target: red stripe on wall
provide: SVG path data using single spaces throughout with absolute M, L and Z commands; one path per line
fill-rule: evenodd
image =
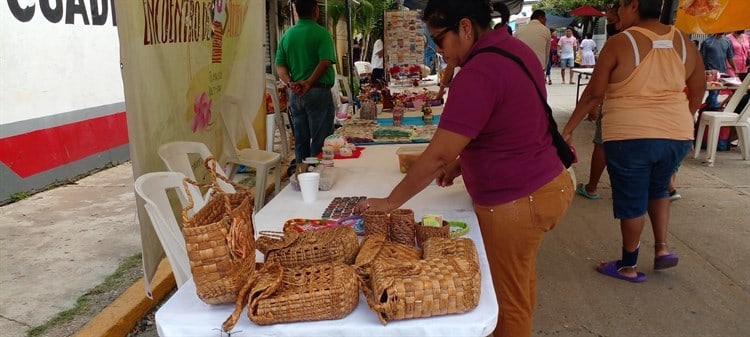
M 128 133 L 126 115 L 124 111 L 116 114 L 99 117 L 77 122 L 0 139 L 0 161 L 22 178 L 28 177 L 84 158 L 116 147 L 128 144 Z

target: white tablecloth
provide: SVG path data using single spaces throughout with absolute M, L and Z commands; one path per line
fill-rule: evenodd
M 479 255 L 482 278 L 481 296 L 478 307 L 468 313 L 420 319 L 393 321 L 384 326 L 378 320 L 374 312 L 369 309 L 363 296 L 354 312 L 340 320 L 305 322 L 259 326 L 251 322 L 244 310 L 231 336 L 319 336 L 323 337 L 418 336 L 468 336 L 485 337 L 493 331 L 497 323 L 498 307 L 479 227 L 469 198 L 462 181 L 458 178 L 453 186 L 442 189 L 433 183 L 401 207 L 413 209 L 418 220 L 424 214 L 444 214 L 444 219 L 468 222 L 470 229 L 468 235 L 475 242 Z M 319 218 L 333 197 L 360 196 L 382 197 L 387 195 L 403 176 L 399 171 L 398 160 L 395 152 L 399 145 L 368 146 L 359 159 L 336 160 L 337 180 L 330 191 L 319 191 L 317 202 L 303 203 L 301 194 L 288 186 L 284 189 L 256 214 L 254 221 L 256 233 L 263 230 L 281 230 L 285 220 L 292 218 Z M 227 336 L 219 333 L 221 325 L 233 310 L 234 305 L 207 305 L 197 298 L 194 284 L 191 279 L 179 289 L 156 313 L 156 324 L 160 336 Z

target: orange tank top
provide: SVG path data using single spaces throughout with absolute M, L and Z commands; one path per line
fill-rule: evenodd
M 685 65 L 686 53 L 684 37 L 682 41 L 681 55 L 675 49 L 673 42 L 676 31 L 673 27 L 666 35 L 658 35 L 649 30 L 637 27 L 632 27 L 623 32 L 630 40 L 633 47 L 636 66 L 630 76 L 621 82 L 609 84 L 605 94 L 602 122 L 602 131 L 603 141 L 609 141 L 635 139 L 659 139 L 692 140 L 694 127 L 692 115 L 689 110 L 687 95 L 684 93 L 686 73 Z M 652 40 L 652 48 L 641 61 L 639 49 L 630 31 L 637 31 Z

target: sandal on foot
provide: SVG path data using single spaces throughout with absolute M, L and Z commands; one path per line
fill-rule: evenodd
M 673 267 L 677 265 L 679 261 L 679 257 L 674 253 L 670 253 L 662 256 L 655 257 L 654 262 L 654 270 L 661 270 Z
M 581 183 L 579 183 L 576 188 L 576 193 L 589 199 L 593 199 L 593 200 L 601 198 L 599 194 L 597 193 L 590 194 L 590 193 L 586 191 L 585 186 Z
M 629 282 L 638 283 L 646 281 L 647 278 L 645 274 L 637 271 L 637 276 L 634 277 L 630 277 L 620 274 L 616 264 L 618 261 L 611 261 L 601 264 L 598 268 L 597 266 L 597 271 L 602 274 L 608 276 L 618 279 L 627 281 Z

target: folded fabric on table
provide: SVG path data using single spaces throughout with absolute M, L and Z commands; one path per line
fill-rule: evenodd
M 413 116 L 411 117 L 403 117 L 402 121 L 402 125 L 417 126 L 422 126 L 427 124 L 424 121 L 421 116 Z M 393 118 L 378 118 L 377 121 L 381 126 L 393 126 Z M 440 122 L 440 115 L 433 115 L 433 119 L 431 124 L 436 125 Z

